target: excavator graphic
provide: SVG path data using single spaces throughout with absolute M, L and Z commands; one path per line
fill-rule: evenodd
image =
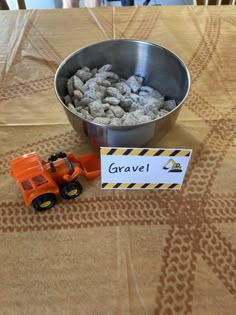
M 163 169 L 168 170 L 168 172 L 182 172 L 182 169 L 180 163 L 176 163 L 173 159 L 169 159 L 165 165 L 164 164 Z M 171 165 L 171 166 L 168 165 L 172 164 Z

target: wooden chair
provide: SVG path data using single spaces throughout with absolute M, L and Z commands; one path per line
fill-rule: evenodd
M 0 10 L 8 10 L 10 9 L 8 4 L 6 0 L 0 0 Z M 26 9 L 25 2 L 24 0 L 16 0 L 17 4 L 19 9 Z

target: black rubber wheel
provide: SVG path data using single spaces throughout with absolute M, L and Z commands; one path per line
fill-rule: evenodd
M 45 211 L 53 207 L 55 207 L 54 206 L 56 202 L 56 196 L 52 193 L 46 193 L 48 194 L 44 194 L 40 196 L 39 196 L 32 201 L 32 204 L 35 210 L 40 212 Z
M 72 182 L 67 183 L 62 186 L 60 191 L 61 195 L 63 198 L 68 200 L 73 199 L 79 196 L 80 195 L 82 191 L 82 187 L 80 183 L 76 181 L 72 181 Z

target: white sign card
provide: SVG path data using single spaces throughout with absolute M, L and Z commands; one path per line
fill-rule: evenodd
M 101 159 L 101 175 L 102 189 L 180 189 L 182 185 L 192 152 L 191 149 L 139 148 L 102 147 L 100 148 Z

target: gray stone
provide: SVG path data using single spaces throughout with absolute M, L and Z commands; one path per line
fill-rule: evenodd
M 111 97 L 113 96 L 104 98 L 104 100 L 103 101 L 108 103 L 112 105 L 118 105 L 120 103 L 120 99 L 119 99 L 115 97 Z
M 80 100 L 80 105 L 83 107 L 85 107 L 90 103 L 94 101 L 94 99 L 87 97 L 82 97 L 84 98 Z
M 106 125 L 108 125 L 110 123 L 111 119 L 108 117 L 97 117 L 92 121 L 95 123 Z
M 66 95 L 64 98 L 64 101 L 67 106 L 69 103 L 72 103 L 72 97 L 70 95 Z
M 69 111 L 70 109 L 73 113 L 77 113 L 75 108 L 73 104 L 69 103 L 68 105 Z
M 160 109 L 163 102 L 162 100 L 158 99 L 151 99 L 145 103 L 144 108 L 145 114 L 151 111 L 155 114 L 157 114 L 159 110 Z
M 133 102 L 134 101 L 130 98 L 123 98 L 122 100 L 121 98 L 120 105 L 125 111 L 129 111 L 129 109 L 131 106 Z
M 110 71 L 112 69 L 112 65 L 110 64 L 105 64 L 107 65 L 103 65 L 101 68 L 100 67 L 98 71 L 99 73 L 104 72 Z
M 138 121 L 135 116 L 132 115 L 132 113 L 125 113 L 125 114 L 122 118 L 122 125 L 135 125 L 139 122 Z
M 74 90 L 72 78 L 71 78 L 67 80 L 67 90 L 69 95 L 72 96 L 73 96 Z
M 92 74 L 90 72 L 82 70 L 78 70 L 75 75 L 79 77 L 83 82 L 85 82 L 91 78 L 92 76 Z
M 121 100 L 123 97 L 119 90 L 116 88 L 112 87 L 108 87 L 106 93 L 107 91 L 107 94 L 111 96 Z
M 105 113 L 106 117 L 113 118 L 115 118 L 115 116 L 112 110 L 110 109 L 106 110 Z
M 119 90 L 121 94 L 129 94 L 131 93 L 131 89 L 125 81 L 120 81 L 120 82 L 113 84 L 115 85 L 113 86 Z
M 125 112 L 121 107 L 117 105 L 118 106 L 113 106 L 113 104 L 110 108 L 113 113 L 114 113 L 115 117 L 120 118 L 125 114 Z
M 92 76 L 94 77 L 98 71 L 98 69 L 97 68 L 93 68 L 91 71 Z
M 88 104 L 90 114 L 95 118 L 96 117 L 105 117 L 105 112 L 103 107 L 103 103 L 102 105 L 101 101 L 94 101 Z
M 165 101 L 163 105 L 163 109 L 167 111 L 172 111 L 175 107 L 176 109 L 176 104 L 175 100 L 167 100 L 169 101 Z
M 83 98 L 84 94 L 83 95 L 82 91 L 78 90 L 74 90 L 74 97 L 78 99 L 79 100 L 81 100 Z
M 111 86 L 111 82 L 110 81 L 105 79 L 101 84 L 102 86 L 106 87 L 110 87 Z
M 109 110 L 111 105 L 108 103 L 104 103 L 102 104 L 103 106 L 104 111 L 105 111 Z
M 81 109 L 80 114 L 81 112 L 81 116 L 87 120 L 91 121 L 95 118 L 93 116 L 89 114 L 88 110 L 84 109 Z
M 131 88 L 132 92 L 136 93 L 141 88 L 143 79 L 140 77 L 136 76 L 133 76 L 129 77 L 127 81 L 126 80 L 127 85 Z
M 73 83 L 74 89 L 83 91 L 84 90 L 83 85 L 84 87 L 84 84 L 80 78 L 78 76 L 74 75 L 73 78 Z
M 115 126 L 121 126 L 122 124 L 122 123 L 121 119 L 114 117 L 116 118 L 112 118 L 110 124 L 110 125 Z
M 160 117 L 161 117 L 166 115 L 170 112 L 163 109 L 161 109 L 158 113 Z

